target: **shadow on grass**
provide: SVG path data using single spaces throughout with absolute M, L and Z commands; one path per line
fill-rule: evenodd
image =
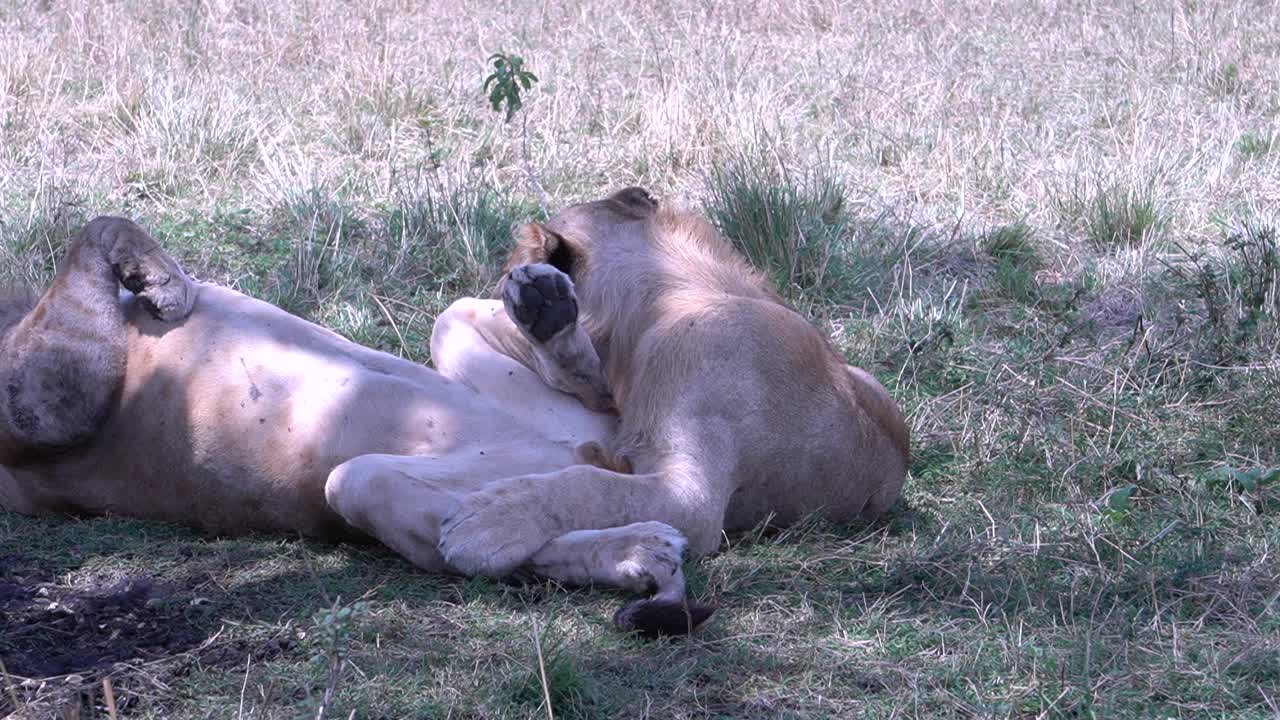
M 305 651 L 296 626 L 340 598 L 348 600 L 379 587 L 378 578 L 389 573 L 421 579 L 429 577 L 375 546 L 338 547 L 319 543 L 281 543 L 278 536 L 253 535 L 224 538 L 168 524 L 119 519 L 34 518 L 0 515 L 0 537 L 11 550 L 0 556 L 0 658 L 6 675 L 0 686 L 0 715 L 13 711 L 15 702 L 26 711 L 64 713 L 68 707 L 102 706 L 102 678 L 111 677 L 117 710 L 127 713 L 140 697 L 195 671 L 220 670 L 233 673 L 248 663 L 297 658 Z M 436 597 L 440 583 L 430 579 L 415 590 Z M 316 552 L 328 552 L 326 566 L 315 567 Z M 252 624 L 252 632 L 225 632 L 230 628 Z M 9 540 L 20 535 L 28 540 L 21 545 Z M 336 564 L 333 556 L 355 556 Z

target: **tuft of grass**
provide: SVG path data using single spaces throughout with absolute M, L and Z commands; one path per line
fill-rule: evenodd
M 845 187 L 833 175 L 821 168 L 798 171 L 777 160 L 768 159 L 759 145 L 751 149 L 736 151 L 710 170 L 706 180 L 705 210 L 716 225 L 752 263 L 768 272 L 774 283 L 788 293 L 811 291 L 821 292 L 833 284 L 833 266 L 846 247 L 850 225 L 845 205 Z
M 514 225 L 538 218 L 537 203 L 501 196 L 482 183 L 445 186 L 437 180 L 419 179 L 397 183 L 392 202 L 378 210 L 377 221 L 388 249 L 393 249 L 392 267 L 398 267 L 405 261 L 424 263 L 422 269 L 430 274 L 431 281 L 458 292 L 478 295 L 496 282 L 496 272 L 509 246 Z
M 43 193 L 26 211 L 9 222 L 0 222 L 0 282 L 0 286 L 18 286 L 36 288 L 45 284 L 53 276 L 73 233 L 89 219 L 83 209 L 77 203 L 60 199 L 49 193 Z
M 993 278 L 994 285 L 1004 296 L 1009 297 L 1020 303 L 1034 303 L 1040 298 L 1040 288 L 1035 275 L 1042 262 L 1038 251 L 1033 242 L 1033 231 L 1023 220 L 998 226 L 984 233 L 980 239 L 980 246 L 996 263 Z
M 1138 247 L 1153 237 L 1165 225 L 1165 217 L 1157 201 L 1153 187 L 1149 184 L 1145 185 L 1116 184 L 1098 190 L 1083 208 L 1086 226 L 1086 236 L 1095 249 L 1111 252 L 1116 250 Z
M 1216 96 L 1224 98 L 1241 95 L 1247 91 L 1247 86 L 1241 75 L 1239 65 L 1234 62 L 1230 62 L 1213 70 L 1207 74 L 1206 82 L 1211 93 Z
M 980 240 L 980 245 L 985 252 L 997 261 L 1007 261 L 1013 264 L 1030 269 L 1038 268 L 1042 260 L 1034 243 L 1034 234 L 1032 228 L 1024 221 L 1020 220 L 1015 222 L 997 226 L 983 234 Z
M 1248 356 L 1250 344 L 1274 332 L 1280 317 L 1280 247 L 1274 225 L 1246 222 L 1238 229 L 1229 233 L 1223 241 L 1224 256 L 1217 257 L 1193 256 L 1195 295 L 1203 302 L 1207 318 L 1201 341 L 1208 344 L 1214 362 L 1237 361 Z
M 1276 134 L 1266 135 L 1255 132 L 1245 132 L 1238 137 L 1234 146 L 1237 153 L 1246 158 L 1253 159 L 1260 158 L 1269 154 L 1275 149 L 1277 138 Z
M 307 316 L 325 295 L 341 292 L 345 283 L 352 279 L 357 249 L 367 236 L 367 226 L 350 204 L 337 194 L 324 188 L 312 187 L 289 197 L 271 214 L 276 215 L 275 230 L 291 249 L 288 261 L 281 269 L 281 278 L 272 301 L 293 312 Z
M 507 697 L 512 704 L 525 709 L 529 717 L 544 716 L 550 718 L 588 718 L 597 716 L 597 699 L 592 688 L 590 674 L 583 671 L 566 642 L 566 638 L 552 627 L 546 627 L 533 637 L 532 647 L 522 669 L 516 671 L 508 678 L 504 688 Z M 538 630 L 535 622 L 533 629 Z

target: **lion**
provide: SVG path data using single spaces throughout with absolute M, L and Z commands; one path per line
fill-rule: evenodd
M 497 577 L 528 571 L 570 584 L 603 583 L 653 595 L 621 608 L 615 623 L 646 635 L 691 632 L 713 609 L 686 602 L 682 559 L 714 552 L 726 531 L 791 522 L 816 512 L 839 522 L 880 517 L 900 496 L 909 460 L 909 431 L 900 409 L 874 377 L 847 364 L 813 324 L 790 308 L 710 224 L 635 187 L 520 227 L 502 284 L 502 301 L 461 298 L 438 318 L 430 340 L 436 371 L 359 346 L 270 305 L 217 286 L 191 282 L 143 230 L 123 219 L 96 219 L 79 235 L 47 294 L 3 332 L 0 359 L 6 382 L 0 408 L 0 508 L 29 512 L 112 512 L 221 528 L 284 528 L 330 537 L 372 536 L 424 569 Z M 117 299 L 117 282 L 132 294 Z
M 34 302 L 18 292 L 0 302 L 0 510 L 31 514 L 113 514 L 183 523 L 219 532 L 287 530 L 329 539 L 380 539 L 424 571 L 458 572 L 437 549 L 442 523 L 456 514 L 467 494 L 505 477 L 529 478 L 593 461 L 616 468 L 600 451 L 618 423 L 598 356 L 577 319 L 578 308 L 567 278 L 511 273 L 505 284 L 539 320 L 520 331 L 497 300 L 465 300 L 439 316 L 430 341 L 438 371 L 357 344 L 262 301 L 190 278 L 144 229 L 124 218 L 100 217 L 88 223 L 74 238 L 48 290 Z M 666 524 L 648 520 L 619 527 L 584 528 L 559 535 L 512 568 L 571 584 L 598 583 L 654 594 L 660 603 L 684 605 L 683 535 Z M 518 360 L 494 350 L 485 337 L 521 337 Z M 695 607 L 673 631 L 689 630 L 710 612 Z M 636 628 L 657 634 L 664 625 Z
M 910 433 L 902 412 L 882 385 L 865 371 L 849 365 L 812 323 L 788 306 L 757 271 L 706 220 L 668 204 L 660 204 L 641 188 L 627 188 L 605 199 L 569 207 L 545 224 L 523 225 L 506 268 L 510 277 L 568 278 L 580 308 L 579 322 L 596 350 L 621 417 L 618 427 L 596 452 L 627 471 L 597 463 L 497 481 L 467 495 L 441 526 L 438 548 L 448 564 L 467 573 L 500 576 L 521 565 L 552 538 L 584 528 L 610 527 L 656 519 L 681 531 L 694 558 L 717 550 L 725 531 L 748 529 L 766 522 L 782 526 L 815 512 L 838 522 L 879 517 L 899 499 L 909 463 Z M 503 298 L 522 335 L 486 336 L 490 344 L 515 357 L 529 357 L 522 344 L 534 344 L 545 331 L 540 305 L 525 302 L 517 284 L 507 283 Z M 636 622 L 637 605 L 624 608 L 619 625 Z

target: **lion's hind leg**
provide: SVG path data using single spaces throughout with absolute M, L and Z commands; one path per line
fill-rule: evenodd
M 87 224 L 74 239 L 50 287 L 30 311 L 1 331 L 0 340 L 0 461 L 15 461 L 30 453 L 61 449 L 82 442 L 95 432 L 123 378 L 127 348 L 124 315 L 119 302 L 119 285 L 131 290 L 151 313 L 162 320 L 177 321 L 190 312 L 196 289 L 179 267 L 144 230 L 126 219 L 101 217 Z
M 649 636 L 689 632 L 709 616 L 712 608 L 686 603 L 683 555 L 687 542 L 681 532 L 662 522 L 639 522 L 624 526 L 570 532 L 550 540 L 513 572 L 520 575 L 530 573 L 570 585 L 605 585 L 652 596 L 626 606 L 614 619 L 620 627 Z M 330 473 L 324 492 L 328 505 L 349 524 L 373 537 L 421 568 L 430 571 L 454 571 L 438 549 L 442 520 L 455 514 L 475 481 L 468 479 L 492 469 L 473 465 L 474 460 L 384 455 L 364 455 L 345 462 Z
M 684 578 L 682 571 L 683 553 L 687 542 L 681 533 L 662 522 L 640 522 L 628 525 L 604 529 L 574 531 L 555 538 L 534 554 L 522 569 L 570 585 L 602 584 L 640 593 L 654 593 L 676 597 L 683 594 Z
M 363 455 L 343 463 L 330 472 L 324 489 L 327 505 L 350 525 L 368 534 L 424 570 L 436 572 L 445 570 L 445 562 L 436 547 L 442 515 L 455 511 L 462 494 L 440 478 L 444 473 L 434 472 L 437 461 L 428 458 L 388 455 Z

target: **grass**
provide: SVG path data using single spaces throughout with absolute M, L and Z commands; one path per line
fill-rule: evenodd
M 1126 249 L 1140 246 L 1152 239 L 1165 223 L 1165 219 L 1151 188 L 1115 185 L 1098 191 L 1084 207 L 1087 237 L 1097 249 Z
M 911 416 L 914 458 L 903 502 L 881 523 L 846 528 L 817 521 L 730 537 L 722 553 L 689 566 L 692 592 L 724 608 L 694 639 L 646 644 L 610 631 L 617 593 L 426 576 L 386 551 L 271 535 L 222 538 L 151 522 L 0 516 L 0 577 L 37 576 L 57 596 L 143 575 L 163 586 L 140 608 L 196 642 L 113 667 L 114 697 L 126 717 L 548 717 L 566 718 L 979 717 L 1274 717 L 1280 707 L 1280 564 L 1276 562 L 1280 410 L 1280 255 L 1276 237 L 1280 155 L 1273 151 L 1280 92 L 1274 73 L 1280 17 L 1246 2 L 941 8 L 914 0 L 865 6 L 765 3 L 754 10 L 586 2 L 581 4 L 372 6 L 261 3 L 31 4 L 0 9 L 0 179 L 0 282 L 47 284 L 71 230 L 98 212 L 124 213 L 144 223 L 195 273 L 278 303 L 368 345 L 426 363 L 432 319 L 456 296 L 489 292 L 512 225 L 540 215 L 517 130 L 488 109 L 480 84 L 495 49 L 521 54 L 542 80 L 528 97 L 530 161 L 555 206 L 635 183 L 704 210 L 855 363 L 879 377 Z M 104 716 L 100 671 L 44 683 L 0 677 L 0 706 Z
M 713 167 L 707 180 L 706 210 L 714 223 L 757 266 L 767 270 L 775 285 L 787 292 L 816 292 L 821 296 L 839 283 L 831 275 L 839 270 L 840 260 L 849 253 L 846 246 L 848 219 L 845 208 L 846 190 L 830 173 L 820 169 L 801 174 L 768 156 L 758 147 L 730 156 Z

